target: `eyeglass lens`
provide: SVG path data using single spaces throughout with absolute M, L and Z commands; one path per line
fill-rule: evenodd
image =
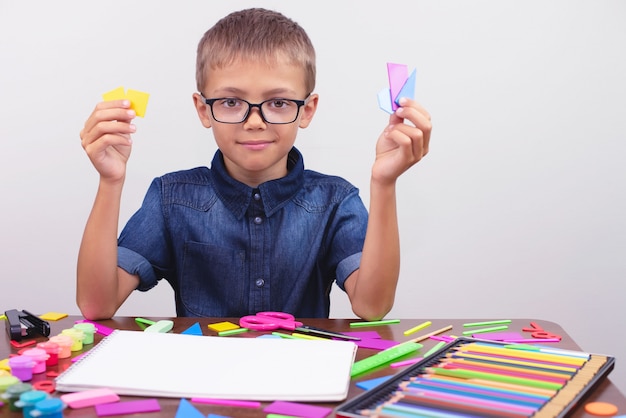
M 251 107 L 259 107 L 263 118 L 266 122 L 280 124 L 289 123 L 293 122 L 297 118 L 299 111 L 299 105 L 294 101 L 286 99 L 273 99 L 265 101 L 259 104 L 251 104 L 243 99 L 226 98 L 215 100 L 211 105 L 214 118 L 219 122 L 230 123 L 239 123 L 244 121 L 247 117 L 250 111 Z

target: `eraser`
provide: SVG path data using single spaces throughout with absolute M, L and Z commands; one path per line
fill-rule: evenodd
M 120 398 L 116 393 L 109 389 L 104 388 L 100 389 L 96 389 L 66 394 L 60 396 L 61 400 L 66 403 L 69 407 L 74 409 L 87 407 L 105 403 L 118 402 Z
M 144 331 L 145 332 L 153 332 L 166 333 L 172 330 L 173 326 L 173 321 L 171 320 L 161 320 L 147 327 Z

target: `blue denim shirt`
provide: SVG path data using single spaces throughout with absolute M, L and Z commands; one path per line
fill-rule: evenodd
M 288 174 L 283 178 L 266 182 L 253 189 L 227 175 L 221 152 L 216 152 L 210 169 L 203 167 L 167 174 L 153 181 L 140 208 L 130 219 L 121 234 L 118 243 L 118 265 L 125 270 L 140 277 L 139 290 L 145 291 L 155 286 L 160 279 L 165 278 L 174 289 L 177 316 L 237 317 L 262 311 L 286 311 L 298 317 L 329 317 L 329 296 L 334 280 L 343 291 L 346 278 L 359 267 L 367 223 L 367 211 L 355 187 L 342 178 L 305 170 L 302 155 L 293 147 L 288 158 Z

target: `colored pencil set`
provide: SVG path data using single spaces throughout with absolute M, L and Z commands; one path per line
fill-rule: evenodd
M 506 418 L 535 417 L 563 417 L 604 377 L 614 368 L 614 357 L 548 347 L 518 344 L 511 344 L 468 338 L 459 338 L 437 352 L 380 385 L 338 407 L 336 412 L 338 417 L 420 417 L 443 418 L 490 417 Z

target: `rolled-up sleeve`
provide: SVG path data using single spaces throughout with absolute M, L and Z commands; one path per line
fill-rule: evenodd
M 162 194 L 161 180 L 157 178 L 151 184 L 144 199 L 141 207 L 130 219 L 122 231 L 118 240 L 118 266 L 131 274 L 140 276 L 140 283 L 137 289 L 143 291 L 148 290 L 155 286 L 159 280 L 166 276 L 172 265 L 172 259 L 166 224 Z

